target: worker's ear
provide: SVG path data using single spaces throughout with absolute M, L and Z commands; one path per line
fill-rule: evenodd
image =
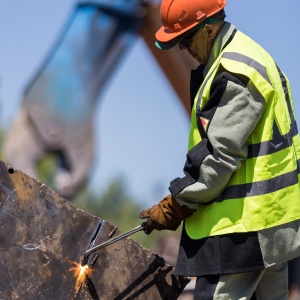
M 208 39 L 212 40 L 213 39 L 214 39 L 217 33 L 217 29 L 211 24 L 206 24 L 204 27 L 204 31 L 206 32 Z

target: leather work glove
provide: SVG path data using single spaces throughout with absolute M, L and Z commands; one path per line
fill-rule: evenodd
M 158 230 L 158 231 L 166 229 L 175 231 L 180 225 L 181 221 L 192 215 L 196 211 L 183 206 L 180 206 L 176 200 L 175 200 L 171 194 L 167 196 L 157 204 L 150 208 L 141 212 L 138 216 L 142 219 L 148 218 L 147 224 L 144 230 L 146 234 L 150 234 L 154 229 Z

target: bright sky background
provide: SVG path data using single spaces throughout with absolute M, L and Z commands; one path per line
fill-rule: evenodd
M 176 177 L 183 175 L 182 170 L 185 160 L 189 127 L 189 119 L 177 97 L 144 43 L 142 39 L 138 39 L 119 67 L 109 86 L 99 99 L 95 113 L 96 143 L 96 157 L 91 175 L 90 184 L 97 193 L 103 191 L 111 180 L 120 175 L 125 178 L 131 194 L 137 199 L 145 202 L 145 206 L 155 203 L 168 193 L 169 182 Z M 7 130 L 17 113 L 25 86 L 43 62 L 71 14 L 76 0 L 53 0 L 49 1 L 27 0 L 0 0 L 0 34 L 1 38 L 0 55 L 0 126 Z M 300 90 L 299 73 L 300 63 L 299 22 L 300 0 L 281 1 L 259 0 L 227 0 L 227 20 L 262 45 L 274 58 L 279 66 L 290 79 L 297 117 L 300 121 Z

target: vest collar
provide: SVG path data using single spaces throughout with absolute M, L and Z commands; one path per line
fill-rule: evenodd
M 220 54 L 226 44 L 233 34 L 235 30 L 235 26 L 229 22 L 225 22 L 223 26 L 219 32 L 214 42 L 209 58 L 204 70 L 204 77 L 206 76 L 209 70 L 217 58 Z

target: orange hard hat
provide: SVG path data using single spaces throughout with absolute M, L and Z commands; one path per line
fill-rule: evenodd
M 173 44 L 173 46 L 179 42 L 181 38 L 180 37 L 184 38 L 184 33 L 195 27 L 224 8 L 226 4 L 226 0 L 162 0 L 160 12 L 161 19 L 163 26 L 157 31 L 155 36 L 159 44 L 160 43 L 166 43 Z

